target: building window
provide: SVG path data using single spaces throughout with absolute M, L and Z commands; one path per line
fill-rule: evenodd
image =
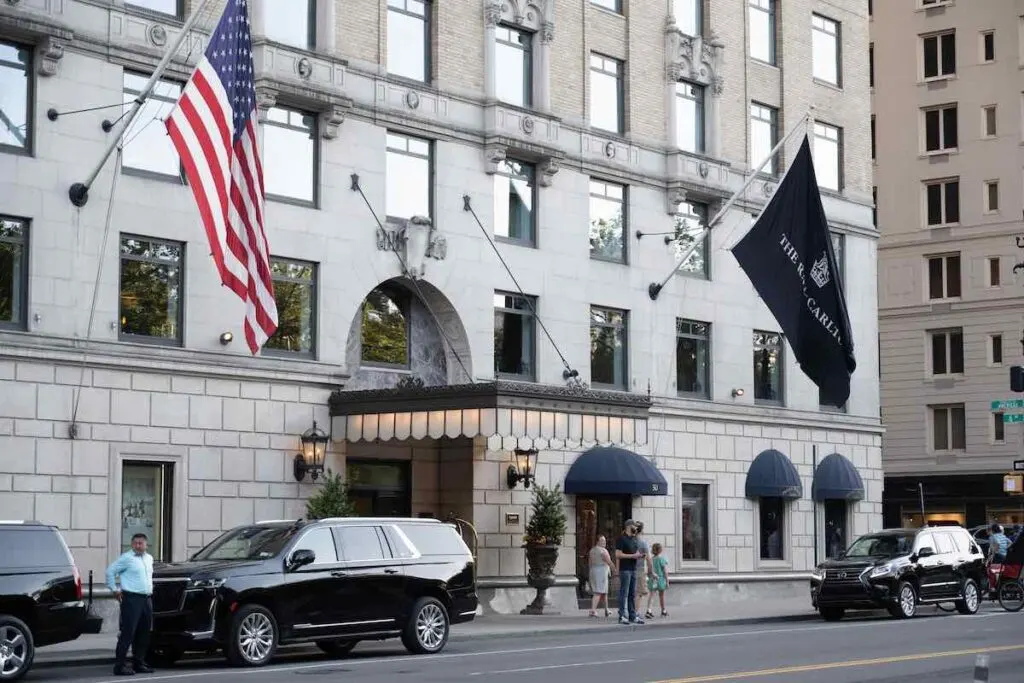
M 626 219 L 626 186 L 613 183 L 590 179 L 590 257 L 598 259 L 625 263 L 627 258 L 625 237 Z
M 24 328 L 27 323 L 26 311 L 28 302 L 27 297 L 29 274 L 28 268 L 29 224 L 27 220 L 0 216 L 0 327 Z
M 929 299 L 934 300 L 938 299 L 957 298 L 961 297 L 960 255 L 955 255 L 930 257 L 927 259 L 928 267 Z
M 274 107 L 269 109 L 262 127 L 263 138 L 262 145 L 265 192 L 268 198 L 281 201 L 315 205 L 318 197 L 317 186 L 319 159 L 319 149 L 316 117 L 311 114 L 284 107 Z
M 813 76 L 816 80 L 833 85 L 839 86 L 841 81 L 840 25 L 837 21 L 815 14 L 812 18 Z
M 931 341 L 931 373 L 937 376 L 951 374 L 964 374 L 964 348 L 962 327 L 948 330 L 934 331 L 929 333 Z
M 428 82 L 431 77 L 430 5 L 423 0 L 388 0 L 387 33 L 387 67 L 390 74 L 420 82 Z
M 993 415 L 993 441 L 996 443 L 1002 443 L 1005 441 L 1004 418 L 1004 413 L 1000 412 L 995 412 Z
M 513 105 L 523 107 L 531 107 L 533 102 L 533 80 L 532 33 L 502 25 L 496 28 L 496 92 L 498 100 Z
M 710 539 L 709 512 L 710 484 L 682 483 L 680 488 L 681 516 L 680 533 L 681 557 L 682 561 L 710 561 Z
M 591 0 L 592 4 L 609 10 L 620 14 L 622 10 L 622 5 L 621 0 Z
M 681 150 L 693 153 L 705 153 L 705 130 L 704 87 L 685 81 L 678 81 L 676 85 L 676 145 Z
M 848 528 L 848 503 L 844 500 L 827 500 L 823 502 L 825 527 L 825 558 L 834 559 L 839 558 L 842 552 L 849 546 Z
M 926 194 L 927 224 L 930 227 L 960 223 L 959 182 L 956 178 L 947 180 L 929 181 L 925 183 Z
M 164 126 L 163 122 L 181 95 L 182 86 L 177 83 L 161 80 L 156 83 L 152 92 L 140 109 L 131 127 L 125 135 L 126 143 L 123 148 L 122 167 L 127 171 L 180 180 L 182 176 L 179 156 Z M 123 98 L 126 112 L 140 94 L 150 77 L 125 71 L 123 75 Z
M 183 17 L 183 0 L 127 0 L 125 4 L 129 6 L 179 17 Z
M 982 108 L 983 136 L 988 137 L 995 137 L 997 134 L 997 105 L 990 105 Z
M 126 341 L 139 341 L 175 345 L 182 344 L 184 269 L 184 244 L 149 238 L 122 235 L 120 244 L 120 339 Z
M 591 384 L 597 387 L 628 390 L 627 366 L 628 356 L 627 342 L 628 336 L 628 314 L 624 311 L 592 306 L 590 327 L 591 347 Z
M 995 52 L 994 31 L 986 31 L 981 33 L 982 61 L 986 63 L 995 61 Z
M 278 328 L 272 337 L 266 342 L 264 349 L 268 351 L 313 356 L 316 350 L 317 268 L 315 263 L 278 258 L 271 259 L 271 272 L 278 315 Z
M 984 183 L 984 209 L 986 213 L 995 213 L 999 211 L 999 184 L 998 180 L 991 180 Z
M 362 517 L 411 517 L 413 493 L 412 478 L 412 464 L 411 460 L 399 461 L 385 461 L 375 458 L 365 460 L 357 459 L 350 455 L 345 458 L 346 482 L 356 515 Z M 394 558 L 412 558 L 412 553 L 404 542 L 393 546 Z M 432 525 L 414 525 L 425 530 L 442 530 Z M 413 541 L 420 548 L 425 547 Z M 352 530 L 358 527 L 347 527 Z
M 130 550 L 132 537 L 137 534 L 145 534 L 149 544 L 148 551 L 157 562 L 169 562 L 172 558 L 172 546 L 171 529 L 173 518 L 174 464 L 165 462 L 126 462 L 121 467 L 121 553 Z
M 772 65 L 776 64 L 776 29 L 775 0 L 750 0 L 748 8 L 749 30 L 749 45 L 750 57 Z
M 870 139 L 871 159 L 874 161 L 876 158 L 876 119 L 875 115 L 872 115 L 870 121 Z
M 815 169 L 819 187 L 839 192 L 842 187 L 842 130 L 837 127 L 823 123 L 814 123 L 814 135 L 813 154 Z
M 684 202 L 679 204 L 674 216 L 675 226 L 675 248 L 677 258 L 681 258 L 684 254 L 700 236 L 707 224 L 708 218 L 708 205 L 694 202 Z M 710 233 L 704 232 L 701 243 L 685 262 L 679 265 L 678 272 L 689 275 L 695 275 L 708 279 L 710 267 Z
M 699 398 L 710 398 L 710 324 L 691 320 L 676 319 L 676 385 L 678 394 Z
M 753 335 L 753 358 L 754 394 L 755 402 L 776 403 L 780 405 L 783 401 L 783 339 L 781 334 L 754 330 Z
M 691 36 L 699 36 L 703 35 L 703 0 L 673 0 L 673 13 L 676 24 L 679 29 L 683 34 Z
M 409 312 L 409 298 L 391 288 L 377 287 L 365 299 L 362 306 L 361 343 L 361 361 L 366 364 L 396 367 L 408 367 L 410 353 Z
M 498 172 L 494 175 L 495 181 L 495 209 L 494 216 L 496 236 L 501 238 L 531 246 L 536 245 L 536 199 L 535 168 L 531 165 L 509 159 L 501 162 Z
M 875 84 L 874 80 L 874 47 L 873 43 L 869 43 L 869 87 L 873 88 Z
M 778 109 L 754 102 L 750 106 L 751 128 L 750 167 L 754 169 L 767 159 L 778 142 Z M 763 172 L 773 176 L 778 173 L 778 156 L 773 154 L 764 168 Z
M 400 134 L 387 132 L 386 174 L 386 194 L 385 198 L 386 214 L 388 218 L 403 220 L 418 216 L 432 217 L 432 145 L 429 141 Z
M 844 233 L 830 232 L 830 234 L 837 270 L 837 279 L 845 286 L 845 237 Z
M 987 259 L 988 270 L 987 268 L 987 285 L 990 287 L 997 287 L 1001 286 L 1001 261 L 1000 257 L 991 257 Z
M 923 61 L 923 75 L 925 79 L 937 78 L 951 76 L 956 73 L 956 51 L 955 30 L 941 34 L 922 37 Z
M 532 381 L 536 380 L 536 322 L 534 313 L 537 299 L 497 291 L 494 296 L 494 350 L 495 376 L 500 377 Z
M 316 38 L 316 0 L 264 0 L 263 15 L 264 35 L 272 41 L 303 49 L 314 49 Z
M 1001 365 L 1003 361 L 1003 338 L 1002 334 L 993 334 L 989 336 L 989 346 L 990 364 L 995 365 Z
M 600 129 L 620 134 L 624 132 L 623 62 L 593 52 L 590 56 L 590 125 Z
M 934 451 L 962 450 L 966 449 L 966 436 L 965 411 L 963 403 L 946 406 L 934 406 L 930 407 L 932 427 L 932 446 Z
M 758 499 L 760 560 L 783 560 L 785 547 L 785 499 L 777 497 L 766 497 Z
M 925 126 L 925 152 L 936 152 L 941 151 L 946 152 L 958 148 L 958 109 L 956 103 L 932 109 L 927 109 L 923 111 Z
M 34 127 L 32 123 L 33 94 L 32 90 L 33 58 L 33 48 L 5 41 L 0 41 L 0 82 L 3 86 L 2 112 L 3 116 L 0 120 L 0 150 L 18 152 L 27 154 L 31 152 Z
M 878 226 L 878 193 L 877 186 L 872 186 L 872 225 L 876 230 Z

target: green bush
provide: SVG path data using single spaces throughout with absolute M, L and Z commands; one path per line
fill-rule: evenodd
M 536 486 L 534 492 L 531 515 L 527 525 L 524 540 L 527 544 L 554 545 L 560 545 L 567 529 L 567 519 L 565 511 L 564 498 L 559 486 L 550 487 Z
M 348 486 L 340 475 L 327 470 L 318 489 L 308 500 L 306 506 L 307 519 L 312 520 L 339 517 L 351 517 L 356 516 L 356 510 L 349 496 Z

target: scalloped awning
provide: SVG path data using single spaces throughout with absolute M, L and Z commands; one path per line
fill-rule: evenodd
M 490 450 L 576 448 L 591 445 L 646 445 L 650 397 L 626 393 L 498 381 L 465 385 L 334 392 L 329 401 L 332 423 L 332 439 L 351 442 L 486 436 Z

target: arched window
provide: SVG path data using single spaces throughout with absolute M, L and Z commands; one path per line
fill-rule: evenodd
M 361 358 L 364 363 L 403 367 L 409 367 L 409 344 L 408 297 L 393 289 L 380 287 L 373 290 L 365 299 L 362 306 L 361 347 Z

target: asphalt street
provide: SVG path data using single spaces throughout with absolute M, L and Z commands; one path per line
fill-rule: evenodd
M 560 636 L 527 636 L 498 640 L 452 641 L 440 656 L 409 656 L 398 642 L 362 643 L 347 658 L 331 660 L 320 657 L 287 657 L 263 669 L 232 669 L 218 661 L 182 663 L 132 680 L 187 683 L 215 675 L 217 683 L 331 683 L 358 679 L 362 683 L 420 682 L 553 681 L 560 683 L 699 683 L 715 681 L 760 681 L 764 683 L 894 683 L 920 679 L 935 683 L 971 683 L 977 654 L 989 655 L 991 683 L 1019 683 L 1024 665 L 1024 615 L 990 611 L 970 617 L 939 614 L 903 621 L 880 618 L 856 619 L 833 624 L 817 623 L 736 627 L 682 628 L 622 627 L 622 631 Z M 110 676 L 110 666 L 82 666 L 71 668 L 41 668 L 30 673 L 27 681 L 121 682 L 126 678 Z

